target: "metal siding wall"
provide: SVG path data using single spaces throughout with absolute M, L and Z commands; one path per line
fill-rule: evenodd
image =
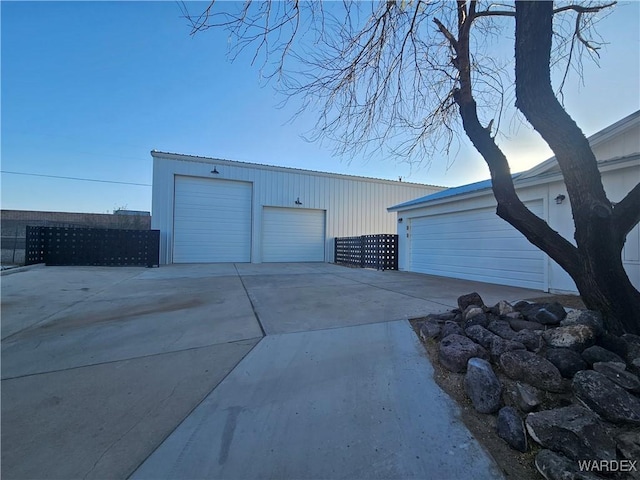
M 259 165 L 237 165 L 218 163 L 214 160 L 202 162 L 169 158 L 154 157 L 152 208 L 152 228 L 161 230 L 160 262 L 168 263 L 171 258 L 173 219 L 174 175 L 183 175 L 253 182 L 252 263 L 261 262 L 262 206 L 295 207 L 294 201 L 299 197 L 302 203 L 301 208 L 326 209 L 326 261 L 333 261 L 333 237 L 380 233 L 396 233 L 396 215 L 387 212 L 387 207 L 433 193 L 440 189 L 423 186 L 398 183 L 390 184 L 366 179 L 362 180 L 302 172 L 273 171 Z M 220 174 L 215 176 L 210 173 L 215 165 Z

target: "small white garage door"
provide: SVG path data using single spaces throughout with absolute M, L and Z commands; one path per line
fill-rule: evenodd
M 411 219 L 410 232 L 410 270 L 415 272 L 544 290 L 544 254 L 527 240 L 522 234 L 496 215 L 495 208 L 485 208 Z M 540 217 L 543 213 L 542 201 L 526 202 L 527 207 Z
M 324 210 L 264 207 L 262 221 L 262 262 L 324 262 L 325 216 Z
M 251 246 L 251 213 L 252 183 L 181 176 L 175 176 L 173 262 L 180 263 L 249 262 Z

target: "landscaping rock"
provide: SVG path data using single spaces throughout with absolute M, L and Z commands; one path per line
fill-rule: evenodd
M 475 342 L 487 349 L 491 348 L 491 344 L 494 339 L 499 337 L 485 328 L 479 325 L 474 325 L 465 329 L 465 334 Z
M 533 305 L 533 303 L 523 300 L 521 300 L 512 305 L 515 311 L 520 312 L 529 308 Z
M 514 449 L 524 453 L 528 450 L 527 436 L 522 419 L 514 408 L 510 406 L 505 406 L 499 410 L 497 421 L 497 430 L 498 436 L 504 440 Z
M 485 328 L 487 327 L 489 323 L 489 319 L 487 317 L 484 313 L 479 314 L 475 315 L 464 322 L 464 328 L 465 330 L 470 327 L 475 325 L 479 325 Z
M 459 309 L 463 312 L 468 306 L 473 305 L 480 307 L 486 306 L 480 296 L 477 292 L 473 292 L 468 294 L 458 297 L 457 301 Z
M 525 329 L 533 331 L 541 331 L 545 330 L 545 326 L 541 324 L 536 322 L 532 322 L 525 320 L 515 318 L 517 319 L 508 319 L 509 323 L 512 329 L 517 332 Z
M 627 359 L 629 351 L 627 342 L 622 338 L 616 335 L 611 334 L 607 332 L 605 332 L 599 336 L 596 342 L 596 344 L 616 354 L 622 358 Z
M 610 380 L 604 374 L 591 370 L 585 370 L 575 374 L 572 385 L 576 397 L 579 401 L 605 419 L 615 424 L 627 424 L 640 426 L 640 399 Z
M 640 429 L 622 432 L 616 436 L 616 444 L 619 451 L 625 459 L 632 462 L 636 461 L 636 470 L 633 472 L 629 472 L 632 478 L 640 479 Z
M 561 304 L 557 302 L 551 303 L 535 303 L 528 306 L 521 310 L 521 312 L 526 320 L 536 322 L 545 325 L 558 325 L 566 316 L 567 312 Z
M 627 390 L 633 393 L 640 394 L 640 379 L 635 375 L 629 372 L 625 371 L 625 363 L 609 362 L 598 362 L 593 364 L 593 369 L 602 374 L 615 383 Z
M 544 447 L 562 453 L 574 461 L 587 459 L 602 460 L 616 460 L 616 445 L 606 426 L 595 413 L 585 408 L 575 405 L 566 407 L 527 414 L 525 422 L 527 430 L 532 439 Z
M 449 370 L 456 373 L 461 373 L 466 370 L 468 359 L 476 357 L 488 360 L 490 356 L 485 349 L 467 337 L 456 334 L 451 334 L 441 341 L 439 347 L 439 358 L 442 365 Z
M 462 313 L 462 318 L 465 322 L 466 321 L 478 315 L 484 315 L 484 310 L 479 306 L 473 305 L 469 305 Z
M 595 333 L 592 328 L 585 325 L 578 324 L 550 329 L 542 333 L 542 337 L 550 347 L 565 348 L 569 348 L 581 352 L 595 343 Z
M 506 315 L 510 313 L 514 313 L 516 311 L 515 310 L 511 304 L 506 301 L 502 300 L 496 304 L 495 308 L 497 311 L 499 315 Z
M 499 337 L 496 336 L 492 341 L 489 349 L 491 358 L 496 363 L 499 359 L 505 352 L 519 350 L 526 350 L 526 347 L 522 343 L 516 342 Z
M 557 368 L 550 362 L 546 359 L 540 356 L 526 350 L 517 350 L 504 353 L 499 360 L 500 365 L 507 376 L 515 380 L 522 381 L 541 389 L 556 392 L 561 392 L 565 389 L 561 374 Z
M 512 341 L 522 343 L 527 349 L 531 351 L 536 352 L 542 347 L 544 343 L 542 339 L 541 332 L 537 331 L 528 330 L 524 329 L 519 331 L 512 339 Z
M 597 311 L 585 310 L 572 310 L 567 313 L 565 318 L 560 322 L 560 326 L 566 326 L 580 324 L 588 326 L 593 329 L 597 336 L 601 335 L 604 331 L 604 326 L 601 314 Z
M 563 455 L 546 449 L 542 449 L 537 454 L 535 460 L 535 466 L 542 476 L 547 480 L 599 480 L 602 478 L 588 472 L 581 472 L 576 462 L 569 459 Z
M 598 362 L 611 362 L 626 363 L 621 357 L 614 353 L 598 345 L 594 345 L 585 349 L 581 355 L 584 361 L 590 366 Z
M 525 383 L 516 382 L 515 389 L 513 397 L 517 407 L 526 414 L 536 409 L 541 403 L 542 392 L 537 388 Z
M 628 363 L 633 363 L 633 361 L 640 358 L 640 336 L 631 334 L 623 334 L 621 338 L 625 343 L 627 350 L 623 355 Z M 609 348 L 611 350 L 618 353 L 615 349 Z
M 430 339 L 435 339 L 439 337 L 442 328 L 440 324 L 436 321 L 429 320 L 422 323 L 419 330 L 420 335 L 421 339 L 425 342 Z
M 490 363 L 483 359 L 479 358 L 470 358 L 467 364 L 467 371 L 465 375 L 464 382 L 465 391 L 469 397 L 475 409 L 481 413 L 494 413 L 499 409 L 501 404 L 502 384 L 494 372 Z
M 488 323 L 487 329 L 506 340 L 512 340 L 516 333 L 510 326 L 509 322 L 501 320 L 495 320 Z
M 463 330 L 458 323 L 451 321 L 447 321 L 444 325 L 441 332 L 441 336 L 443 339 L 453 334 L 464 336 L 465 335 Z
M 587 369 L 588 366 L 579 353 L 573 350 L 565 348 L 550 348 L 545 353 L 546 358 L 557 367 L 563 377 L 570 379 L 579 371 Z
M 434 314 L 429 314 L 426 318 L 440 321 L 440 323 L 444 323 L 446 321 L 454 320 L 456 316 L 456 313 L 449 311 L 450 312 L 446 312 Z

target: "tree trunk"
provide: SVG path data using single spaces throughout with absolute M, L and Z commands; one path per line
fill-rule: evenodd
M 627 233 L 637 219 L 639 206 L 633 204 L 638 192 L 636 188 L 622 201 L 624 207 L 617 212 L 606 197 L 595 157 L 585 136 L 555 97 L 550 80 L 550 56 L 552 37 L 553 2 L 523 2 L 516 2 L 516 105 L 552 149 L 562 172 L 570 199 L 575 226 L 577 257 L 568 261 L 556 257 L 546 250 L 572 277 L 587 307 L 603 313 L 606 328 L 613 333 L 620 334 L 626 332 L 640 334 L 640 292 L 633 287 L 624 269 L 621 254 Z

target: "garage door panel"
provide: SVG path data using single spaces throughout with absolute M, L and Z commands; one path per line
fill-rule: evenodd
M 540 289 L 544 288 L 544 254 L 527 241 L 524 236 L 495 214 L 495 208 L 486 208 L 411 219 L 410 236 L 410 270 L 415 272 Z M 526 204 L 537 215 L 542 216 L 542 200 Z
M 175 183 L 174 224 L 174 243 L 173 262 L 180 263 L 249 262 L 251 242 L 251 209 L 252 187 L 250 183 L 225 180 L 176 176 Z
M 276 207 L 264 207 L 262 223 L 262 262 L 319 262 L 324 261 L 325 215 L 324 210 L 282 208 Z

